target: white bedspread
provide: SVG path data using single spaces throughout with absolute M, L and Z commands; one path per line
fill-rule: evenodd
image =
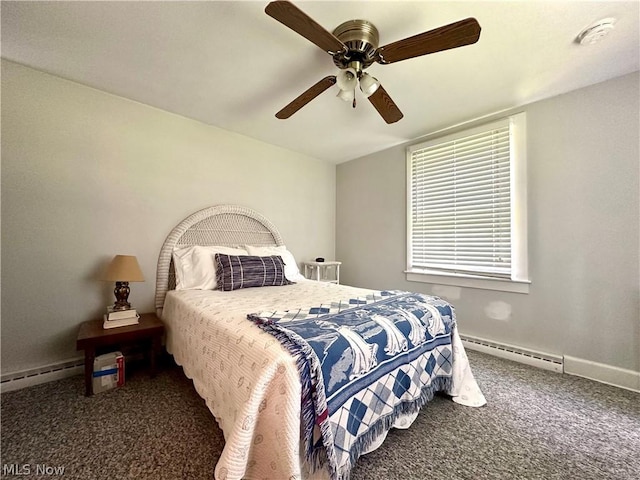
M 240 289 L 230 292 L 192 290 L 172 291 L 167 294 L 162 316 L 167 329 L 167 348 L 184 370 L 216 419 L 224 434 L 226 443 L 215 470 L 216 480 L 278 480 L 307 478 L 300 454 L 300 381 L 294 359 L 281 346 L 277 340 L 246 319 L 248 313 L 265 310 L 273 310 L 288 304 L 291 308 L 330 302 L 335 299 L 366 294 L 369 290 L 346 286 L 310 281 L 303 281 L 291 286 Z M 486 402 L 473 377 L 458 332 L 454 330 L 453 341 L 454 357 L 452 394 L 456 402 L 471 406 L 482 406 Z M 399 419 L 395 426 L 406 429 L 415 416 Z M 369 451 L 382 444 L 383 435 Z M 313 477 L 322 478 L 324 473 L 319 472 Z

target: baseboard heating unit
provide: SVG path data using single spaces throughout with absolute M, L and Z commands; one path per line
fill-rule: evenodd
M 500 343 L 466 335 L 460 335 L 463 343 L 466 349 L 475 350 L 495 356 L 544 369 L 554 371 L 560 373 L 564 373 L 564 360 L 562 356 L 539 352 Z
M 83 373 L 84 371 L 84 358 L 79 358 L 31 369 L 29 369 L 3 375 L 0 380 L 0 391 L 3 393 L 72 376 Z

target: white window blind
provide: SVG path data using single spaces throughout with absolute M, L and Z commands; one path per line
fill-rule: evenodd
M 505 120 L 442 140 L 414 146 L 408 150 L 409 185 L 409 251 L 408 266 L 410 271 L 424 270 L 505 278 L 511 278 L 512 262 L 512 228 L 511 135 L 509 118 Z

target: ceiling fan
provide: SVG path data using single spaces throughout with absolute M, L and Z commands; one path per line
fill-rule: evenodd
M 337 76 L 327 76 L 309 88 L 277 113 L 276 117 L 280 119 L 288 118 L 327 89 L 337 83 L 340 89 L 338 97 L 351 102 L 355 108 L 355 88 L 360 82 L 360 88 L 385 121 L 389 124 L 396 122 L 404 116 L 377 79 L 363 71 L 375 62 L 384 65 L 432 53 L 472 44 L 478 41 L 481 28 L 475 18 L 469 18 L 379 47 L 379 37 L 377 28 L 371 22 L 364 20 L 350 20 L 341 24 L 331 33 L 329 32 L 289 1 L 271 1 L 264 10 L 267 14 L 304 37 L 332 56 L 334 64 L 341 70 Z

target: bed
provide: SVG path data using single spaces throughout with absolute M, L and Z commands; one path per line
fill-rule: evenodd
M 232 205 L 217 205 L 196 212 L 179 223 L 168 235 L 159 254 L 156 283 L 156 308 L 167 329 L 166 347 L 190 379 L 224 433 L 225 446 L 213 474 L 217 480 L 347 479 L 357 457 L 380 447 L 390 428 L 409 428 L 419 411 L 439 390 L 449 395 L 457 403 L 478 408 L 487 403 L 473 377 L 455 325 L 453 308 L 441 299 L 403 292 L 375 291 L 303 279 L 277 228 L 267 218 L 248 208 Z M 238 270 L 231 262 L 236 261 L 248 272 L 246 261 L 284 260 L 274 267 L 289 284 L 240 289 Z M 211 271 L 196 275 L 184 252 L 198 252 L 203 263 L 217 262 L 217 285 L 230 291 L 211 290 Z M 396 305 L 424 305 L 423 313 L 400 311 L 388 314 Z M 416 374 L 417 390 L 405 374 L 410 364 Z M 375 371 L 376 382 L 364 383 Z M 401 319 L 395 325 L 382 317 Z M 416 332 L 422 332 L 422 341 L 415 341 Z M 197 277 L 194 286 L 184 281 Z M 383 339 L 379 349 L 374 339 Z M 398 384 L 407 388 L 397 393 Z

